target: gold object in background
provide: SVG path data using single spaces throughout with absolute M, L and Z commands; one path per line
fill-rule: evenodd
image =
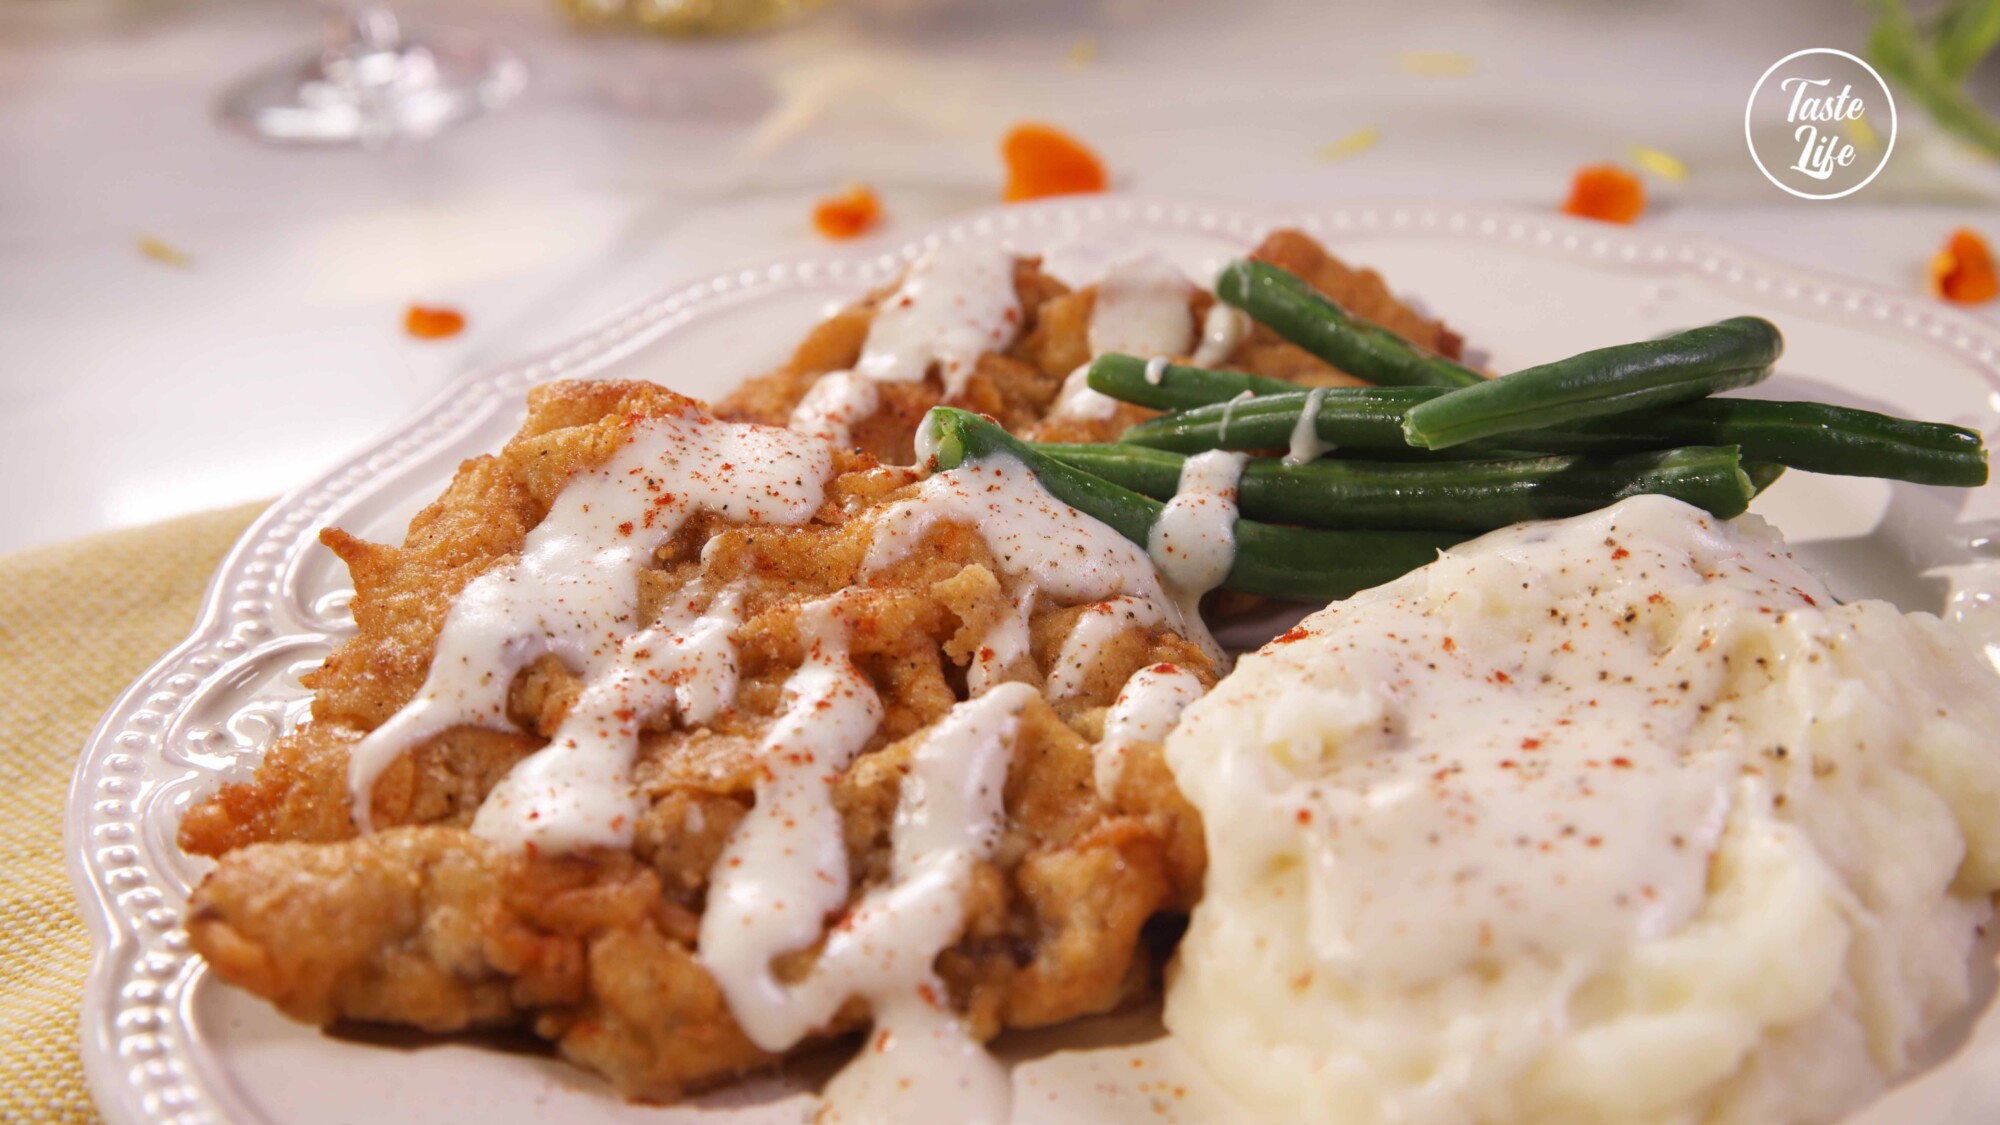
M 770 28 L 796 20 L 823 6 L 828 0 L 557 0 L 558 5 L 580 23 L 595 26 L 626 26 L 673 35 L 716 35 L 742 33 Z

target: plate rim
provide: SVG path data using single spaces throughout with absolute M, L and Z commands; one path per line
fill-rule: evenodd
M 1608 268 L 1646 270 L 1749 291 L 1764 302 L 1800 305 L 1807 314 L 1873 323 L 1887 333 L 1952 351 L 2000 392 L 2000 327 L 1931 298 L 1783 263 L 1697 233 L 1611 226 L 1526 208 L 1474 203 L 1368 200 L 1270 207 L 1124 194 L 1067 198 L 984 209 L 865 242 L 717 272 L 621 305 L 567 340 L 514 362 L 481 367 L 454 378 L 419 408 L 315 478 L 287 492 L 252 522 L 212 576 L 189 634 L 139 676 L 109 705 L 79 752 L 64 805 L 63 857 L 92 948 L 80 1001 L 78 1047 L 92 1101 L 110 1125 L 229 1125 L 231 1097 L 206 1080 L 181 999 L 198 966 L 181 925 L 185 908 L 160 889 L 144 858 L 145 797 L 200 772 L 164 759 L 165 736 L 201 689 L 262 646 L 297 638 L 329 639 L 337 623 L 281 611 L 289 565 L 314 543 L 321 516 L 369 479 L 403 465 L 536 383 L 605 366 L 670 335 L 713 303 L 789 285 L 879 283 L 925 249 L 943 243 L 1021 237 L 1108 225 L 1249 240 L 1277 226 L 1296 225 L 1317 237 L 1404 236 L 1483 241 Z

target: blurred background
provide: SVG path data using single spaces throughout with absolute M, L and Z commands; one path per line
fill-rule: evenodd
M 881 200 L 880 236 L 1001 200 L 1000 138 L 1018 121 L 1048 121 L 1090 146 L 1119 192 L 1276 205 L 1347 199 L 1463 200 L 1558 210 L 1578 168 L 1609 161 L 1642 177 L 1649 199 L 1639 223 L 1711 235 L 1767 256 L 1912 292 L 1926 287 L 1934 254 L 1960 226 L 2000 236 L 1999 63 L 1983 60 L 2000 29 L 2000 3 L 1824 0 L 1469 0 L 1431 4 L 1246 0 L 701 0 L 396 0 L 393 13 L 299 0 L 0 0 L 0 479 L 7 482 L 0 552 L 276 494 L 305 481 L 413 409 L 454 375 L 554 344 L 626 301 L 720 268 L 825 245 L 813 204 L 862 182 Z M 1896 88 L 1900 127 L 1890 164 L 1868 188 L 1835 202 L 1788 197 L 1759 174 L 1744 143 L 1744 104 L 1759 76 L 1781 57 L 1806 47 L 1836 47 L 1874 57 Z M 313 61 L 330 22 L 332 55 Z

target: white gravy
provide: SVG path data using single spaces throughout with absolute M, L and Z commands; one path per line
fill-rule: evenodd
M 1183 466 L 1176 494 L 1166 505 L 1149 535 L 1148 554 L 1179 604 L 1182 617 L 1199 620 L 1196 605 L 1202 595 L 1223 584 L 1233 564 L 1235 551 L 1236 489 L 1248 457 L 1245 453 L 1211 451 L 1189 457 Z
M 1200 343 L 1191 357 L 1191 365 L 1198 367 L 1213 367 L 1225 361 L 1232 355 L 1251 328 L 1250 318 L 1238 309 L 1218 301 L 1210 306 L 1203 319 Z
M 1005 1123 L 1011 1091 L 1003 1068 L 974 1041 L 952 1010 L 932 964 L 963 927 L 963 901 L 979 863 L 990 855 L 1001 834 L 1005 780 L 1021 713 L 1036 695 L 1026 684 L 1006 683 L 952 709 L 913 752 L 895 815 L 890 881 L 872 889 L 826 933 L 823 950 L 805 979 L 787 985 L 775 978 L 771 961 L 819 941 L 825 917 L 845 904 L 849 886 L 838 816 L 831 803 L 832 780 L 873 732 L 881 703 L 824 634 L 791 694 L 793 702 L 765 745 L 766 782 L 717 866 L 701 928 L 701 959 L 717 979 L 745 1033 L 766 1050 L 781 1051 L 827 1025 L 850 996 L 868 1000 L 875 1023 L 864 1048 L 827 1089 L 822 1115 L 826 1121 L 954 1120 Z
M 1103 524 L 1049 495 L 1028 468 L 1013 457 L 997 456 L 968 463 L 924 480 L 915 496 L 890 506 L 879 516 L 862 573 L 873 573 L 907 556 L 939 520 L 956 520 L 975 526 L 1004 571 L 1011 577 L 1025 578 L 1058 603 L 1072 605 L 1129 595 L 1161 605 L 1173 627 L 1182 625 L 1147 554 Z
M 980 646 L 967 670 L 968 693 L 975 696 L 983 694 L 1002 681 L 1007 671 L 1028 654 L 1030 646 L 1029 622 L 1039 589 L 1030 582 L 1022 582 L 1013 597 L 1013 612 L 988 631 L 982 638 Z
M 1316 428 L 1316 415 L 1326 396 L 1327 388 L 1314 388 L 1308 395 L 1301 414 L 1290 435 L 1289 449 L 1282 461 L 1288 465 L 1299 465 L 1315 460 L 1335 447 L 1320 437 Z
M 822 375 L 794 410 L 791 429 L 843 446 L 850 440 L 852 426 L 873 414 L 879 405 L 878 385 L 887 382 L 920 382 L 935 369 L 947 399 L 962 393 L 982 354 L 1006 349 L 1018 334 L 1024 317 L 1014 286 L 1013 256 L 997 247 L 947 243 L 911 264 L 897 289 L 881 300 L 854 369 Z
M 1045 691 L 1049 700 L 1060 700 L 1078 693 L 1109 643 L 1127 630 L 1133 628 L 1155 628 L 1162 624 L 1164 616 L 1160 603 L 1140 597 L 1123 596 L 1090 605 L 1078 617 L 1065 638 L 1047 680 Z
M 514 676 L 542 656 L 554 654 L 584 680 L 584 700 L 592 709 L 630 710 L 633 718 L 600 732 L 575 715 L 553 742 L 500 784 L 494 809 L 481 809 L 474 830 L 498 842 L 556 848 L 628 845 L 635 824 L 629 771 L 641 723 L 669 704 L 698 710 L 727 704 L 715 694 L 665 692 L 656 680 L 670 665 L 734 673 L 727 637 L 730 603 L 720 597 L 704 619 L 679 606 L 680 621 L 657 625 L 664 647 L 631 643 L 647 624 L 636 620 L 639 571 L 693 512 L 713 510 L 750 524 L 803 525 L 819 507 L 833 466 L 826 445 L 783 430 L 721 422 L 692 409 L 679 415 L 636 421 L 625 443 L 600 467 L 569 481 L 542 522 L 527 536 L 518 559 L 495 567 L 466 585 L 445 619 L 426 680 L 411 702 L 354 746 L 348 776 L 355 821 L 367 832 L 373 783 L 400 754 L 456 725 L 516 729 L 505 709 Z
M 1224 405 L 1218 431 L 1219 440 L 1225 441 L 1237 407 L 1255 397 L 1255 391 L 1245 390 L 1228 400 Z
M 1088 332 L 1089 350 L 1093 356 L 1113 353 L 1132 355 L 1186 355 L 1193 346 L 1196 328 L 1189 304 L 1195 288 L 1176 267 L 1157 255 L 1148 255 L 1123 261 L 1111 268 L 1097 285 Z
M 1194 342 L 1195 326 L 1189 303 L 1195 288 L 1175 266 L 1154 254 L 1118 262 L 1097 284 L 1087 336 L 1092 357 L 1112 353 L 1162 357 L 1186 354 Z M 1110 420 L 1116 412 L 1118 400 L 1087 386 L 1088 363 L 1068 375 L 1052 413 L 1056 416 L 1096 421 Z
M 1086 363 L 1075 368 L 1066 378 L 1051 412 L 1052 416 L 1094 421 L 1107 421 L 1115 416 L 1120 401 L 1091 387 L 1087 380 L 1091 364 Z
M 1140 669 L 1129 679 L 1106 714 L 1102 734 L 1094 755 L 1094 782 L 1097 793 L 1105 800 L 1111 800 L 1125 764 L 1125 755 L 1132 744 L 1140 742 L 1161 742 L 1173 728 L 1185 708 L 1205 693 L 1200 678 L 1172 663 L 1161 663 Z

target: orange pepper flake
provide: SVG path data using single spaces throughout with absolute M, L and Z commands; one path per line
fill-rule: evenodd
M 441 307 L 429 307 L 412 304 L 407 310 L 404 324 L 406 333 L 415 338 L 428 340 L 443 339 L 459 334 L 466 327 L 466 319 L 463 314 L 453 309 Z
M 1001 152 L 1007 174 L 1002 199 L 1013 202 L 1058 195 L 1104 191 L 1109 183 L 1103 164 L 1095 152 L 1071 135 L 1046 124 L 1022 122 L 1003 137 Z
M 1602 164 L 1582 168 L 1575 175 L 1570 194 L 1562 209 L 1566 214 L 1608 222 L 1629 224 L 1637 219 L 1644 210 L 1646 203 L 1644 186 L 1638 177 L 1614 165 Z
M 815 230 L 826 238 L 838 240 L 852 239 L 867 233 L 879 225 L 882 215 L 881 203 L 876 194 L 866 185 L 856 183 L 840 194 L 823 199 L 816 203 L 812 217 Z
M 1930 276 L 1933 295 L 1960 304 L 1979 304 L 1991 301 L 2000 295 L 2000 282 L 1989 245 L 1979 234 L 1968 228 L 1959 228 L 1953 232 L 1945 244 L 1931 261 Z

